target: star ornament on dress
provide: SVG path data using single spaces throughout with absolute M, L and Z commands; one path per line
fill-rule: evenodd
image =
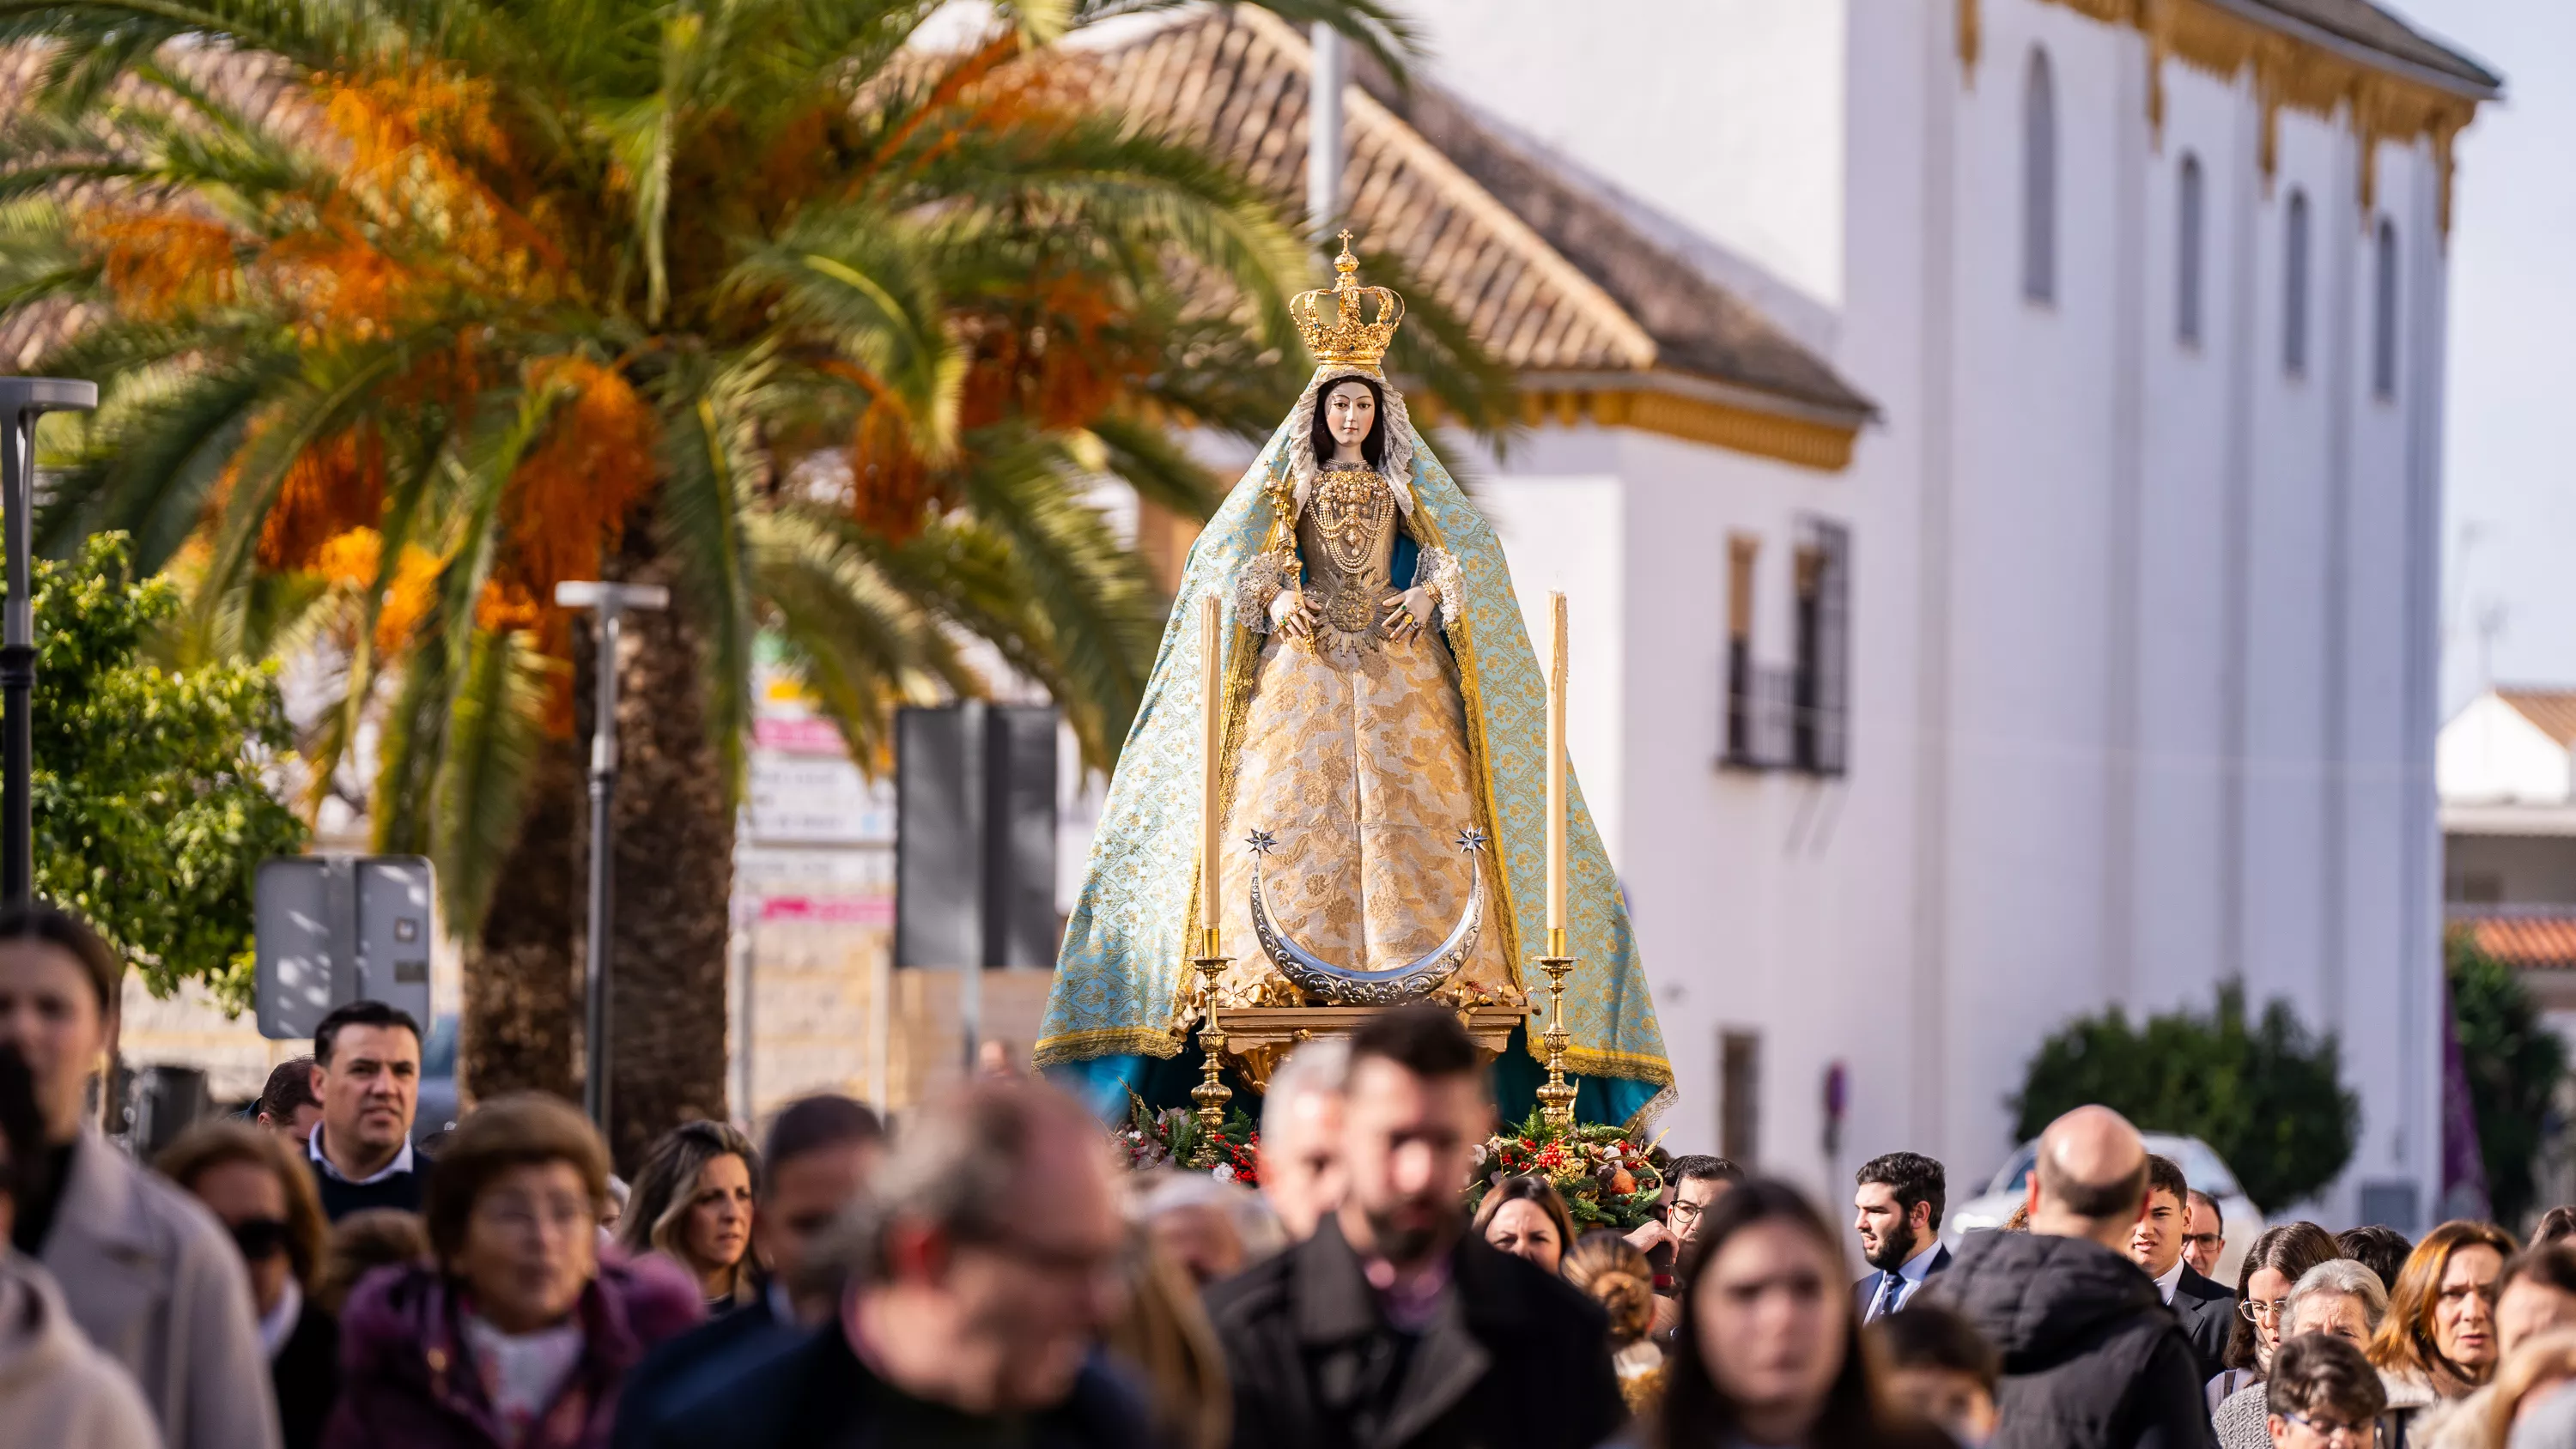
M 1276 839 L 1269 831 L 1255 830 L 1248 835 L 1245 840 L 1246 849 L 1257 856 L 1266 856 L 1274 852 L 1277 847 Z
M 1321 364 L 1358 366 L 1375 371 L 1390 345 L 1406 312 L 1401 295 L 1383 286 L 1362 286 L 1357 279 L 1358 261 L 1350 249 L 1351 232 L 1341 232 L 1343 249 L 1335 259 L 1336 282 L 1330 291 L 1317 289 L 1298 294 L 1289 301 L 1289 313 L 1306 346 Z M 1374 319 L 1363 318 L 1363 299 L 1376 302 Z
M 1477 827 L 1469 827 L 1460 831 L 1457 837 L 1457 845 L 1462 851 L 1472 853 L 1480 850 L 1485 846 L 1487 839 L 1484 831 Z

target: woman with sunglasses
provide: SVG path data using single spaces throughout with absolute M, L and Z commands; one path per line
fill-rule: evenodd
M 246 1265 L 286 1449 L 313 1449 L 338 1390 L 336 1321 L 312 1299 L 327 1228 L 310 1173 L 282 1136 L 232 1120 L 215 1120 L 194 1125 L 162 1152 L 155 1165 L 165 1175 L 204 1204 L 229 1232 Z

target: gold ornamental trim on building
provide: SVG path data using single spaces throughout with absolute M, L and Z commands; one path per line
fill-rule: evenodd
M 2438 173 L 2438 223 L 2445 237 L 2450 230 L 2454 180 L 2453 141 L 2491 91 L 2463 80 L 2455 86 L 2428 81 L 2421 69 L 2395 57 L 2364 59 L 2250 15 L 2224 0 L 2046 0 L 2098 21 L 2137 29 L 2147 43 L 2147 115 L 2160 145 L 2165 109 L 2164 64 L 2171 58 L 2227 83 L 2250 71 L 2261 112 L 2259 159 L 2267 188 L 2278 170 L 2278 114 L 2285 108 L 2349 126 L 2358 140 L 2357 199 L 2365 226 L 2376 209 L 2376 145 L 2429 139 Z M 1982 44 L 1979 0 L 1956 0 L 1957 45 L 1965 83 L 1972 84 Z
M 1860 423 L 1805 417 L 1718 397 L 1696 396 L 1655 386 L 1651 374 L 1641 378 L 1605 376 L 1576 385 L 1552 385 L 1544 380 L 1524 381 L 1517 398 L 1520 423 L 1529 427 L 1592 425 L 1627 428 L 1741 452 L 1820 471 L 1839 472 L 1850 467 Z M 1436 423 L 1448 421 L 1426 397 L 1409 400 L 1419 422 Z

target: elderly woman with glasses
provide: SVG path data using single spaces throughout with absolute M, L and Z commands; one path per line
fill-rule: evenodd
M 659 1255 L 627 1261 L 601 1255 L 597 1226 L 607 1195 L 608 1156 L 603 1142 L 577 1110 L 549 1096 L 526 1094 L 490 1100 L 468 1115 L 447 1142 L 426 1190 L 424 1219 L 435 1262 L 376 1270 L 359 1283 L 343 1316 L 343 1388 L 323 1442 L 337 1449 L 606 1449 L 625 1377 L 649 1349 L 703 1317 L 696 1283 Z
M 2279 1305 L 2263 1304 L 2271 1326 L 2279 1330 L 2267 1360 L 2278 1359 L 2279 1345 L 2311 1333 L 2340 1338 L 2362 1351 L 2386 1315 L 2388 1299 L 2374 1271 L 2354 1259 L 2336 1258 L 2306 1270 Z M 2219 1405 L 2211 1424 L 2221 1449 L 2262 1449 L 2275 1441 L 2267 1422 L 2271 1412 L 2264 1383 L 2256 1382 L 2235 1392 Z

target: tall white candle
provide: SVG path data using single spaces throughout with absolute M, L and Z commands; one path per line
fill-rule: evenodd
M 1202 805 L 1201 927 L 1212 934 L 1219 926 L 1219 855 L 1221 830 L 1219 780 L 1219 760 L 1223 719 L 1223 652 L 1220 640 L 1220 602 L 1213 593 L 1202 598 L 1200 612 L 1200 637 L 1202 657 L 1202 729 L 1203 751 Z
M 1552 591 L 1549 596 L 1551 648 L 1549 656 L 1545 802 L 1546 911 L 1551 953 L 1558 949 L 1556 934 L 1565 927 L 1567 771 L 1565 735 L 1567 672 L 1567 601 L 1563 591 Z

